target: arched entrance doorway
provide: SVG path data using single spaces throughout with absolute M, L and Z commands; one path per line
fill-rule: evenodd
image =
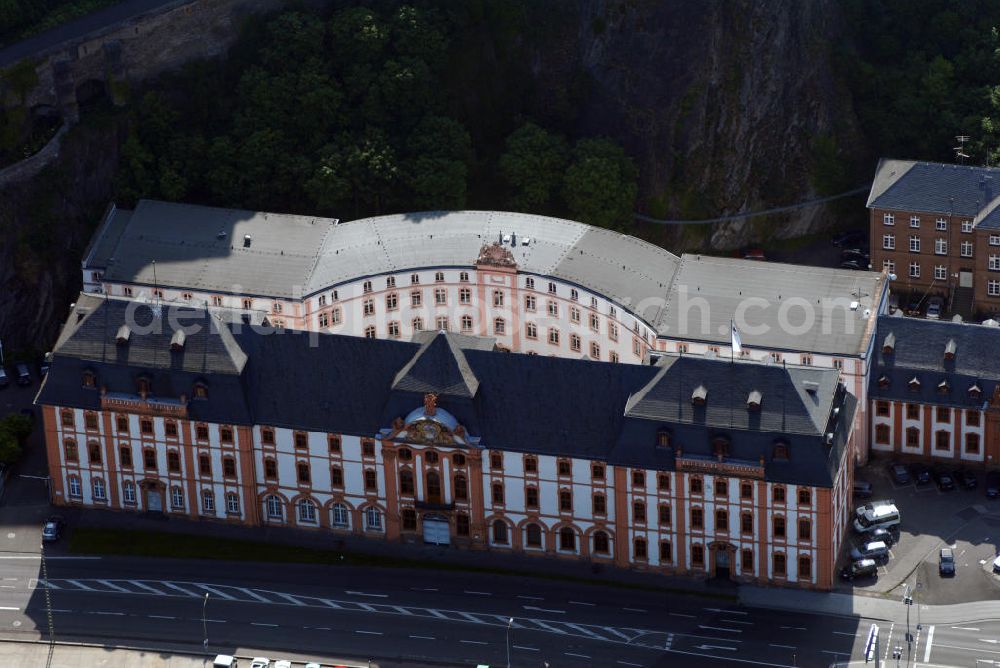
M 709 545 L 710 567 L 710 575 L 719 579 L 730 580 L 734 576 L 735 562 L 735 555 L 736 547 L 731 544 L 723 542 L 714 542 Z
M 140 483 L 140 486 L 143 491 L 143 499 L 144 507 L 147 512 L 153 512 L 162 513 L 163 509 L 165 488 L 163 484 L 157 481 L 145 480 Z

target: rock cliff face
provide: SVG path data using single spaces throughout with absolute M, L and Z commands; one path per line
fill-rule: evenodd
M 582 69 L 590 86 L 577 98 L 581 133 L 610 135 L 622 142 L 641 165 L 644 210 L 655 217 L 698 219 L 797 202 L 818 196 L 811 177 L 817 168 L 817 141 L 862 163 L 849 165 L 845 186 L 863 185 L 868 169 L 850 98 L 834 75 L 831 50 L 841 37 L 841 17 L 837 0 L 726 0 L 690 1 L 594 0 L 581 4 L 573 27 L 546 44 L 562 43 L 562 48 L 537 47 L 536 73 L 544 107 L 558 108 L 565 82 Z M 822 229 L 833 221 L 824 207 L 812 207 L 786 216 L 731 223 L 665 237 L 670 244 L 726 248 L 772 236 L 793 237 Z

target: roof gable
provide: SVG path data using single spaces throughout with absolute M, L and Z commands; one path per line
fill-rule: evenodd
M 440 332 L 422 346 L 413 357 L 398 373 L 393 380 L 392 389 L 420 393 L 434 393 L 445 396 L 473 398 L 479 386 L 479 381 L 470 367 L 460 346 L 460 342 L 445 332 Z

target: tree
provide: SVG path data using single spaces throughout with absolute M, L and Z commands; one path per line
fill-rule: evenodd
M 465 207 L 468 175 L 468 166 L 472 153 L 470 136 L 462 124 L 451 118 L 435 116 L 425 116 L 410 135 L 406 146 L 410 159 L 406 162 L 404 180 L 412 192 L 412 206 L 424 209 L 459 209 Z
M 500 170 L 513 192 L 508 199 L 512 207 L 519 210 L 532 211 L 546 208 L 563 179 L 567 164 L 569 151 L 566 140 L 560 135 L 552 134 L 529 121 L 507 137 L 505 151 L 500 160 Z
M 574 148 L 572 162 L 566 172 L 563 184 L 563 197 L 569 209 L 579 221 L 600 227 L 623 230 L 629 226 L 633 217 L 638 190 L 638 170 L 633 162 L 619 145 L 608 138 L 579 140 Z
M 351 183 L 345 175 L 339 150 L 336 146 L 330 145 L 324 149 L 312 175 L 304 185 L 305 191 L 320 211 L 327 212 L 334 212 L 339 204 L 347 198 L 351 191 Z
M 31 419 L 23 415 L 11 414 L 0 421 L 0 463 L 13 464 L 20 458 L 22 451 L 22 442 L 30 435 L 32 428 Z
M 348 147 L 343 157 L 346 175 L 350 183 L 355 202 L 355 211 L 359 210 L 362 203 L 371 207 L 375 213 L 380 213 L 384 199 L 397 178 L 398 172 L 396 152 L 388 140 L 384 131 L 379 128 L 367 128 L 363 136 L 359 138 L 349 138 L 344 142 Z

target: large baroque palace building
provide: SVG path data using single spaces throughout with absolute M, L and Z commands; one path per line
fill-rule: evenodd
M 744 359 L 838 369 L 858 401 L 855 458 L 864 462 L 868 449 L 868 381 L 877 317 L 887 309 L 887 274 L 761 262 L 687 254 L 679 256 L 633 237 L 567 220 L 515 213 L 474 211 L 401 214 L 352 221 L 245 211 L 143 200 L 132 210 L 110 206 L 82 262 L 84 291 L 154 303 L 205 306 L 212 310 L 242 312 L 246 318 L 286 328 L 406 341 L 422 331 L 446 331 L 494 339 L 500 348 L 524 353 L 641 364 L 667 353 L 731 357 L 731 323 L 740 329 Z
M 651 364 L 622 364 L 504 352 L 508 339 L 438 331 L 418 334 L 413 341 L 381 340 L 245 324 L 205 308 L 82 294 L 53 350 L 51 369 L 39 393 L 55 503 L 149 511 L 252 525 L 280 525 L 398 540 L 412 540 L 595 561 L 665 573 L 712 575 L 824 589 L 832 587 L 836 557 L 849 521 L 854 460 L 849 451 L 857 404 L 837 369 L 669 352 Z

